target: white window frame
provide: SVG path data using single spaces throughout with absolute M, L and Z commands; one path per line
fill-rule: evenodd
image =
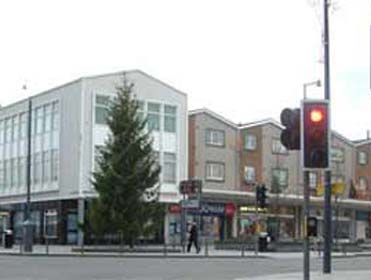
M 256 150 L 257 146 L 257 136 L 254 134 L 250 133 L 246 133 L 244 137 L 244 149 L 247 150 L 251 151 Z
M 245 166 L 244 169 L 244 179 L 246 183 L 250 184 L 255 182 L 256 178 L 256 174 L 255 167 L 253 166 Z
M 367 165 L 368 161 L 368 156 L 367 152 L 363 151 L 359 151 L 358 154 L 358 164 L 361 165 Z
M 211 181 L 219 181 L 221 182 L 225 180 L 225 164 L 222 162 L 207 162 L 206 165 L 206 180 Z M 219 173 L 217 169 L 220 168 L 222 169 L 218 170 L 222 172 L 221 176 L 215 173 Z
M 216 129 L 212 129 L 208 128 L 210 129 L 206 129 L 206 144 L 208 145 L 220 147 L 224 147 L 225 145 L 225 131 Z

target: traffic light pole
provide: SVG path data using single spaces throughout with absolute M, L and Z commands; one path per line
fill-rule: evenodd
M 327 274 L 331 273 L 331 260 L 332 238 L 332 224 L 331 201 L 331 171 L 327 170 L 325 173 L 325 184 L 324 207 L 324 248 L 323 269 L 323 273 Z M 330 102 L 330 70 L 329 47 L 329 34 L 328 11 L 328 7 L 329 5 L 328 0 L 324 0 L 324 32 L 323 36 L 324 52 L 324 98 Z M 331 133 L 330 124 L 329 122 L 329 133 Z
M 310 199 L 309 188 L 309 173 L 308 171 L 304 171 L 304 203 L 303 207 L 304 224 L 304 234 L 303 245 L 304 259 L 303 268 L 304 276 L 304 280 L 309 280 L 310 278 L 310 256 L 309 243 L 308 228 L 309 206 Z

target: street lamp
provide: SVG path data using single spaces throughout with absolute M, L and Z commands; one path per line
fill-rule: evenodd
M 307 96 L 306 92 L 306 88 L 309 86 L 313 86 L 314 85 L 318 87 L 322 86 L 321 85 L 321 80 L 318 79 L 318 80 L 306 83 L 303 84 L 303 97 L 305 100 Z
M 27 192 L 26 199 L 25 212 L 23 226 L 23 246 L 24 252 L 30 253 L 32 252 L 33 238 L 33 229 L 31 219 L 31 144 L 32 138 L 31 140 L 32 122 L 32 100 L 30 96 L 28 99 L 28 110 L 27 143 L 27 163 L 26 178 Z M 27 90 L 26 84 L 23 87 L 24 90 Z

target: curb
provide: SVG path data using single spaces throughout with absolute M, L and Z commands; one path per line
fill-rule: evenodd
M 2 252 L 0 256 L 23 257 L 63 257 L 96 258 L 148 258 L 171 259 L 273 259 L 269 256 L 243 256 L 245 257 L 237 256 L 230 256 L 222 255 L 218 256 L 193 255 L 153 255 L 149 254 L 141 255 L 130 255 L 124 254 L 120 255 L 116 254 L 90 254 L 92 253 L 86 254 L 56 254 L 34 253 L 16 253 L 8 252 L 10 253 Z

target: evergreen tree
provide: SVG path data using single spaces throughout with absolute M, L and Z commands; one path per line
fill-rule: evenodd
M 93 184 L 99 196 L 91 205 L 88 216 L 91 230 L 98 236 L 108 232 L 120 233 L 125 241 L 132 245 L 137 238 L 146 234 L 151 234 L 159 223 L 158 219 L 163 217 L 162 208 L 158 202 L 158 182 L 160 170 L 155 154 L 152 148 L 152 143 L 150 132 L 146 131 L 146 120 L 138 113 L 139 105 L 133 94 L 133 84 L 128 85 L 125 76 L 123 85 L 117 88 L 116 97 L 110 104 L 107 116 L 107 123 L 110 130 L 109 137 L 101 151 L 98 163 L 98 169 L 93 174 Z

